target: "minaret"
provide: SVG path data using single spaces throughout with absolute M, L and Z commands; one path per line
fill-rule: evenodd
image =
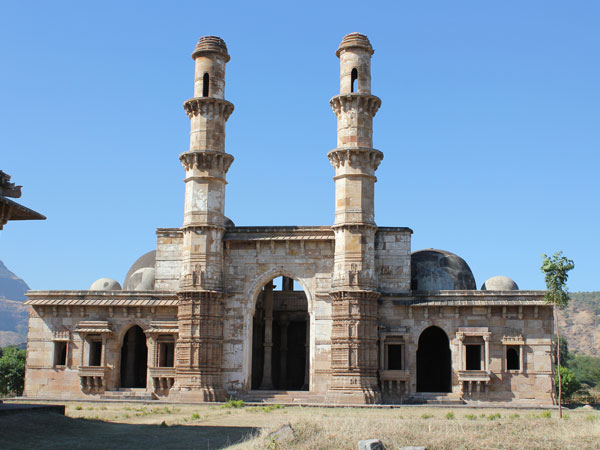
M 379 297 L 377 276 L 375 272 L 375 259 L 374 242 L 377 228 L 374 219 L 374 194 L 375 172 L 383 157 L 382 153 L 372 147 L 372 121 L 381 103 L 379 98 L 371 95 L 371 81 L 370 66 L 373 49 L 367 37 L 357 33 L 352 33 L 344 37 L 336 53 L 340 60 L 340 94 L 329 101 L 337 119 L 337 148 L 329 152 L 328 157 L 335 170 L 335 221 L 333 227 L 335 235 L 334 271 L 330 296 L 332 304 L 332 341 L 331 376 L 328 395 L 331 402 L 350 403 L 371 403 L 379 401 L 380 395 L 377 380 L 377 301 Z
M 184 102 L 184 107 L 191 121 L 190 148 L 179 156 L 185 170 L 185 203 L 183 229 L 183 249 L 178 311 L 179 332 L 176 365 L 177 382 L 174 389 L 182 397 L 204 401 L 214 401 L 225 400 L 221 372 L 223 349 L 223 237 L 225 229 L 224 203 L 225 197 L 226 174 L 234 158 L 225 152 L 225 123 L 233 111 L 233 105 L 224 99 L 225 81 L 225 66 L 230 59 L 225 42 L 217 36 L 206 36 L 199 39 L 192 56 L 195 62 L 194 97 Z

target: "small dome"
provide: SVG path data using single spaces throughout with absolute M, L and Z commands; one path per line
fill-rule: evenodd
M 136 270 L 131 276 L 128 281 L 128 283 L 125 287 L 125 290 L 130 291 L 145 291 L 154 290 L 155 276 L 155 268 L 146 267 Z
M 476 290 L 476 284 L 471 270 L 467 263 L 460 257 L 452 253 L 443 250 L 430 249 L 414 252 L 411 256 L 411 290 Z
M 224 217 L 225 221 L 224 222 L 225 227 L 228 228 L 233 228 L 235 227 L 235 223 L 229 218 L 228 217 Z
M 214 52 L 222 54 L 226 57 L 226 63 L 230 60 L 226 44 L 222 38 L 215 36 L 202 36 L 199 40 L 196 46 L 192 55 L 194 59 L 198 56 L 205 52 Z
M 100 278 L 93 283 L 88 290 L 97 291 L 101 291 L 110 290 L 112 291 L 117 290 L 123 290 L 119 282 L 113 279 L 107 278 Z
M 356 32 L 345 35 L 343 38 L 336 53 L 337 56 L 339 57 L 343 49 L 360 47 L 359 48 L 366 49 L 371 56 L 374 52 L 374 51 L 367 36 Z
M 518 286 L 513 280 L 508 277 L 504 276 L 494 276 L 485 281 L 481 287 L 481 290 L 498 291 L 506 291 L 519 290 Z
M 133 290 L 128 288 L 129 281 L 134 272 L 142 268 L 155 268 L 156 251 L 153 250 L 139 257 L 133 264 L 128 271 L 123 284 L 125 290 Z

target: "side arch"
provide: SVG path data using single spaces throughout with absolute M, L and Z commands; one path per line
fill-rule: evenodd
M 450 341 L 447 334 L 442 328 L 435 325 L 431 325 L 423 330 L 419 336 L 417 351 L 417 392 L 451 392 L 452 369 L 451 364 L 451 354 Z

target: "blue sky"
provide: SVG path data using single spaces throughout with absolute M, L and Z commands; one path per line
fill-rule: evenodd
M 227 66 L 226 98 L 236 106 L 228 123 L 226 149 L 236 158 L 228 174 L 226 213 L 237 225 L 325 225 L 333 223 L 333 170 L 325 155 L 336 145 L 336 120 L 327 101 L 339 91 L 339 64 L 334 52 L 345 34 L 357 31 L 368 35 L 375 50 L 372 65 L 372 91 L 384 101 L 374 121 L 374 146 L 385 153 L 376 184 L 376 222 L 382 226 L 408 226 L 414 230 L 413 249 L 442 248 L 462 256 L 471 266 L 478 286 L 493 275 L 509 275 L 524 289 L 542 289 L 541 254 L 561 250 L 577 264 L 568 282 L 571 290 L 598 290 L 599 219 L 600 81 L 600 2 L 517 1 L 325 2 L 35 2 L 4 2 L 0 7 L 0 168 L 24 186 L 22 203 L 48 216 L 45 222 L 10 222 L 0 234 L 0 259 L 35 289 L 84 289 L 103 275 L 122 281 L 134 259 L 155 247 L 155 228 L 181 226 L 183 213 L 184 173 L 177 156 L 188 147 L 189 122 L 181 104 L 193 94 L 192 50 L 200 35 L 219 35 L 227 42 L 232 61 Z

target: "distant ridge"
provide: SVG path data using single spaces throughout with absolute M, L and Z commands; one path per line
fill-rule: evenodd
M 26 342 L 27 330 L 28 312 L 29 308 L 22 303 L 26 300 L 25 292 L 29 290 L 27 283 L 16 275 L 6 267 L 4 263 L 0 260 L 0 347 L 10 345 L 18 345 Z
M 30 289 L 26 282 L 9 270 L 1 260 L 0 262 L 0 298 L 4 298 L 9 300 L 13 300 L 22 302 L 26 300 L 25 292 Z

